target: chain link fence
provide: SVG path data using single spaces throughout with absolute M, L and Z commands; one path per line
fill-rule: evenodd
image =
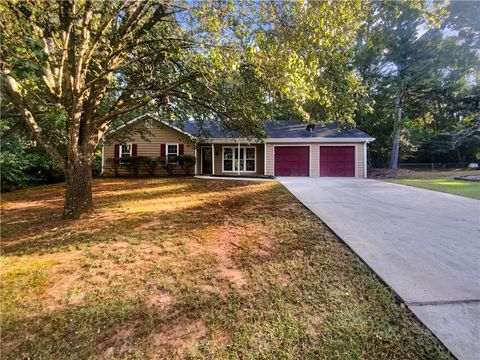
M 467 169 L 470 162 L 443 163 L 437 163 L 431 162 L 433 163 L 399 163 L 399 169 L 405 169 L 415 171 L 415 170 L 420 171 L 424 171 L 428 170 L 435 171 L 444 171 L 454 169 Z

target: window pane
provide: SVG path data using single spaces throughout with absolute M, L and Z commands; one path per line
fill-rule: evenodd
M 234 170 L 232 168 L 233 161 L 231 160 L 224 160 L 224 171 L 230 171 Z
M 255 169 L 255 161 L 253 160 L 246 160 L 246 171 L 254 171 Z
M 121 154 L 122 158 L 124 156 L 130 156 L 130 153 L 131 145 L 126 144 L 122 144 L 121 147 Z
M 229 159 L 230 161 L 233 157 L 233 153 L 232 148 L 224 148 L 224 159 Z
M 168 154 L 172 154 L 177 155 L 178 153 L 178 145 L 168 145 L 167 155 Z
M 246 158 L 249 159 L 254 159 L 255 157 L 255 148 L 246 148 Z
M 244 171 L 244 160 L 235 159 L 234 165 L 234 170 L 236 171 L 241 170 L 239 171 Z M 240 170 L 239 168 L 240 165 Z

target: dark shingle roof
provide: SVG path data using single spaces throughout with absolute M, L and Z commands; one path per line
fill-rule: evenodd
M 265 127 L 268 138 L 370 138 L 372 137 L 357 128 L 345 129 L 340 129 L 337 123 L 332 123 L 325 126 L 320 126 L 316 125 L 311 131 L 307 130 L 307 124 L 301 124 L 291 121 L 275 123 L 270 122 L 266 123 Z
M 226 131 L 221 129 L 219 122 L 215 121 L 206 121 L 200 124 L 195 121 L 186 121 L 182 122 L 175 122 L 174 125 L 175 126 L 192 135 L 196 137 L 215 138 L 232 138 L 240 136 L 236 131 Z
M 277 139 L 285 138 L 353 138 L 372 139 L 374 138 L 360 130 L 355 128 L 347 129 L 339 129 L 338 124 L 334 123 L 324 126 L 315 126 L 311 132 L 306 129 L 307 124 L 299 124 L 293 121 L 282 121 L 278 122 L 265 122 L 265 129 L 267 137 Z M 206 122 L 200 126 L 194 121 L 187 121 L 173 124 L 188 133 L 194 136 L 201 136 L 207 138 L 229 138 L 238 137 L 238 133 L 234 131 L 225 131 L 221 129 L 218 122 L 212 121 Z

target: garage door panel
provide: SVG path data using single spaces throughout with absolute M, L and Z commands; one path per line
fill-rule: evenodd
M 325 177 L 332 177 L 336 176 L 341 177 L 355 177 L 355 146 L 320 146 L 320 176 Z
M 275 176 L 309 176 L 309 164 L 310 146 L 275 146 L 275 151 L 274 160 L 275 164 L 274 168 L 275 172 Z

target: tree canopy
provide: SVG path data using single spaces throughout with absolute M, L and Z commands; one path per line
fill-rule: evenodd
M 154 105 L 162 116 L 201 120 L 210 117 L 218 118 L 225 128 L 234 128 L 244 134 L 261 135 L 263 121 L 284 115 L 309 121 L 327 122 L 331 121 L 352 122 L 358 94 L 362 87 L 357 74 L 350 65 L 355 34 L 362 20 L 363 8 L 359 0 L 343 4 L 339 2 L 243 2 L 137 1 L 121 0 L 101 2 L 84 0 L 58 2 L 27 2 L 5 1 L 0 4 L 2 31 L 1 60 L 2 88 L 8 98 L 7 108 L 24 123 L 36 142 L 42 146 L 64 172 L 67 184 L 64 213 L 66 217 L 76 217 L 92 208 L 91 187 L 91 169 L 96 147 L 107 130 L 124 115 Z

